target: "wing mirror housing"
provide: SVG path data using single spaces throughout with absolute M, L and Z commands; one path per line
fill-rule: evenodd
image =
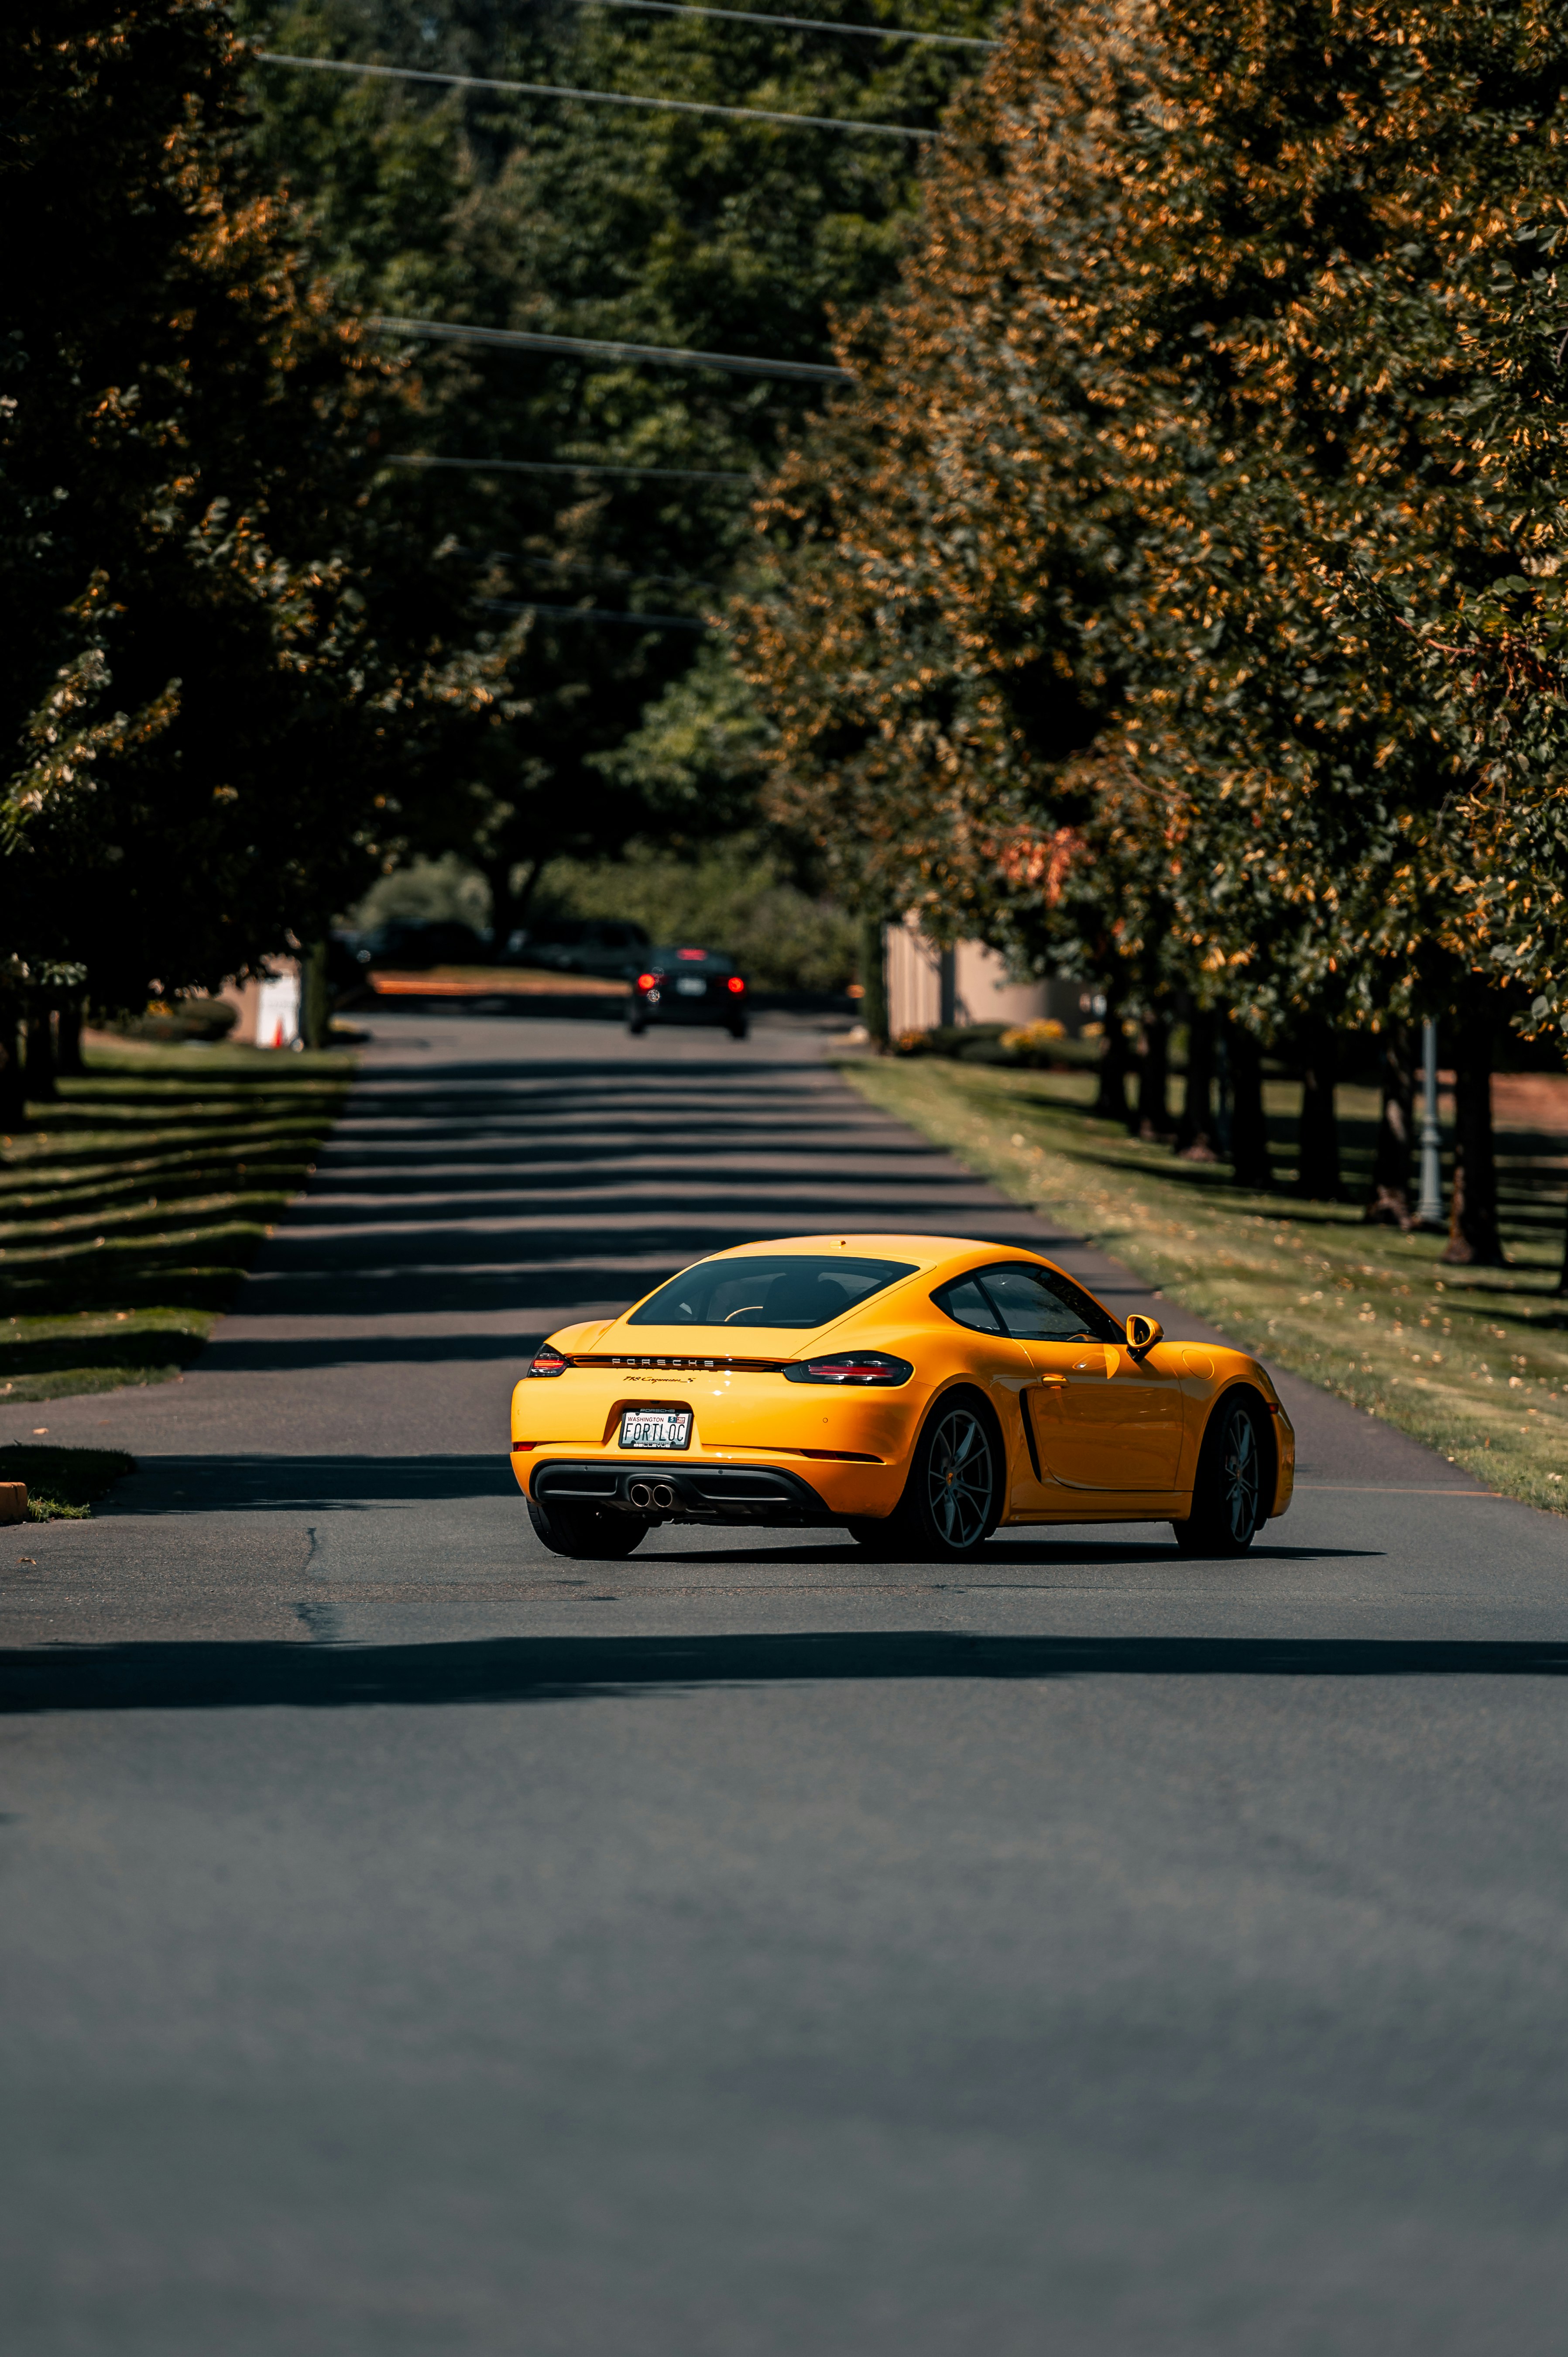
M 1125 1320 L 1126 1345 L 1132 1356 L 1141 1360 L 1163 1337 L 1163 1328 L 1159 1320 L 1134 1313 Z

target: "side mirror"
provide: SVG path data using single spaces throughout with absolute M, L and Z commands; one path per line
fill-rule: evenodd
M 1133 1358 L 1141 1358 L 1163 1338 L 1163 1328 L 1158 1320 L 1138 1314 L 1129 1316 L 1125 1323 L 1126 1345 Z

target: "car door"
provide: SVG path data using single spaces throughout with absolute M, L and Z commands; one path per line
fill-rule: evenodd
M 1109 1492 L 1165 1491 L 1175 1488 L 1178 1476 L 1183 1426 L 1183 1396 L 1179 1380 L 1147 1357 L 1140 1361 L 1128 1351 L 1120 1327 L 1069 1279 L 1026 1264 L 1013 1263 L 981 1271 L 981 1279 L 1010 1335 L 1026 1345 L 1036 1376 L 1026 1400 L 1042 1469 L 1066 1488 Z
M 1007 1336 L 1000 1309 L 974 1277 L 964 1276 L 943 1285 L 932 1297 L 935 1306 L 972 1334 L 968 1366 L 984 1386 L 1003 1429 L 1006 1452 L 1009 1514 L 1038 1513 L 1045 1506 L 1045 1475 L 1028 1418 L 1026 1394 L 1036 1385 L 1036 1373 L 1027 1347 Z

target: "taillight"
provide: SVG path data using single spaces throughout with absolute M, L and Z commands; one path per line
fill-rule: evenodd
M 882 1352 L 853 1349 L 787 1366 L 783 1371 L 786 1379 L 796 1383 L 841 1384 L 857 1387 L 892 1387 L 908 1382 L 915 1372 L 911 1363 Z
M 641 991 L 652 990 L 656 985 L 659 977 L 650 973 L 643 973 L 637 977 L 637 988 Z
M 529 1368 L 528 1375 L 537 1377 L 551 1377 L 562 1375 L 571 1361 L 552 1346 L 547 1343 L 537 1352 Z
M 744 992 L 746 985 L 741 977 L 733 975 L 727 979 L 727 989 L 731 994 L 738 995 Z

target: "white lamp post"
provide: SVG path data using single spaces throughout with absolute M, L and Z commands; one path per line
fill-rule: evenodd
M 1438 1118 L 1437 1066 L 1437 1028 L 1434 1020 L 1427 1019 L 1423 1026 L 1423 1105 L 1421 1135 L 1420 1189 L 1416 1222 L 1420 1228 L 1441 1230 L 1444 1223 L 1441 1160 L 1441 1135 Z

